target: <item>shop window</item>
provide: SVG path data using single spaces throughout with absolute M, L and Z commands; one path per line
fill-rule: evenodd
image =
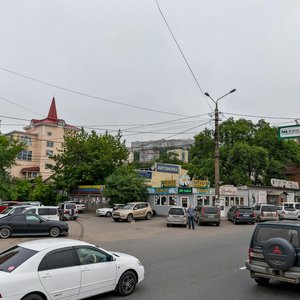
M 209 196 L 206 196 L 204 200 L 204 205 L 209 205 Z
M 188 203 L 188 198 L 181 198 L 182 206 L 182 207 L 186 207 L 187 209 Z
M 230 197 L 230 206 L 233 206 L 234 204 L 234 197 Z
M 229 197 L 225 197 L 225 206 L 227 206 L 228 208 L 229 204 Z
M 155 196 L 155 205 L 159 206 L 161 202 L 160 201 L 160 196 Z
M 169 205 L 171 206 L 175 205 L 173 206 L 177 205 L 176 200 L 176 196 L 172 195 L 173 196 L 169 196 Z
M 213 197 L 212 200 L 212 206 L 215 206 L 215 197 Z
M 52 136 L 52 132 L 47 132 L 47 136 Z
M 203 199 L 204 201 L 203 196 L 197 196 L 197 204 L 198 206 L 202 206 L 203 204 Z
M 244 205 L 244 198 L 242 197 L 240 197 L 240 205 Z
M 167 203 L 167 197 L 165 196 L 161 196 L 161 205 L 166 205 Z
M 235 205 L 240 205 L 240 202 L 239 197 L 236 197 L 235 200 Z

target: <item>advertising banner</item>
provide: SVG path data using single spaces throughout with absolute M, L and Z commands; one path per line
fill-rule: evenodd
M 156 170 L 157 172 L 161 172 L 177 174 L 179 173 L 179 167 L 181 166 L 177 165 L 169 164 L 156 163 Z

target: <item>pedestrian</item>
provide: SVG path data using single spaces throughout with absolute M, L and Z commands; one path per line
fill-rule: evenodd
M 188 219 L 188 225 L 190 230 L 192 226 L 192 229 L 195 229 L 194 222 L 194 214 L 195 212 L 193 208 L 192 209 L 192 205 L 189 205 L 189 208 L 187 209 Z

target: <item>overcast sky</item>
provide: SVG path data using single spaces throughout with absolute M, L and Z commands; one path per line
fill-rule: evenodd
M 191 138 L 206 127 L 213 128 L 212 113 L 215 104 L 202 94 L 207 91 L 215 99 L 236 88 L 236 92 L 219 101 L 223 121 L 230 117 L 252 119 L 255 123 L 259 118 L 249 116 L 260 116 L 273 125 L 295 124 L 294 119 L 300 118 L 299 110 L 300 64 L 300 0 L 158 0 L 159 6 L 183 53 L 199 85 L 195 81 L 160 12 L 155 0 L 18 0 L 0 0 L 0 107 L 1 131 L 5 133 L 14 130 L 19 130 L 31 120 L 46 117 L 53 97 L 55 95 L 58 117 L 70 124 L 97 129 L 99 133 L 120 128 L 128 144 L 133 141 L 143 141 L 167 138 Z

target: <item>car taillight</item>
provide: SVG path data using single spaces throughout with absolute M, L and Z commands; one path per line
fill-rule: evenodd
M 248 255 L 249 253 L 248 257 L 249 255 L 249 260 L 250 262 L 252 258 L 256 258 L 263 259 L 264 257 L 262 253 L 258 253 L 253 251 L 253 248 L 249 248 Z
M 240 212 L 237 211 L 235 214 L 236 218 L 239 218 L 240 216 Z
M 253 256 L 253 249 L 251 248 L 249 248 L 248 252 L 248 256 L 250 263 Z
M 204 216 L 205 212 L 205 211 L 204 207 L 202 207 L 202 211 L 201 211 Z
M 262 210 L 261 214 L 262 218 L 264 216 L 264 212 Z
M 75 213 L 78 213 L 78 210 L 76 208 Z
M 254 213 L 253 211 L 252 216 L 255 217 L 255 212 Z
M 64 210 L 64 214 L 68 213 L 68 211 L 66 210 Z

